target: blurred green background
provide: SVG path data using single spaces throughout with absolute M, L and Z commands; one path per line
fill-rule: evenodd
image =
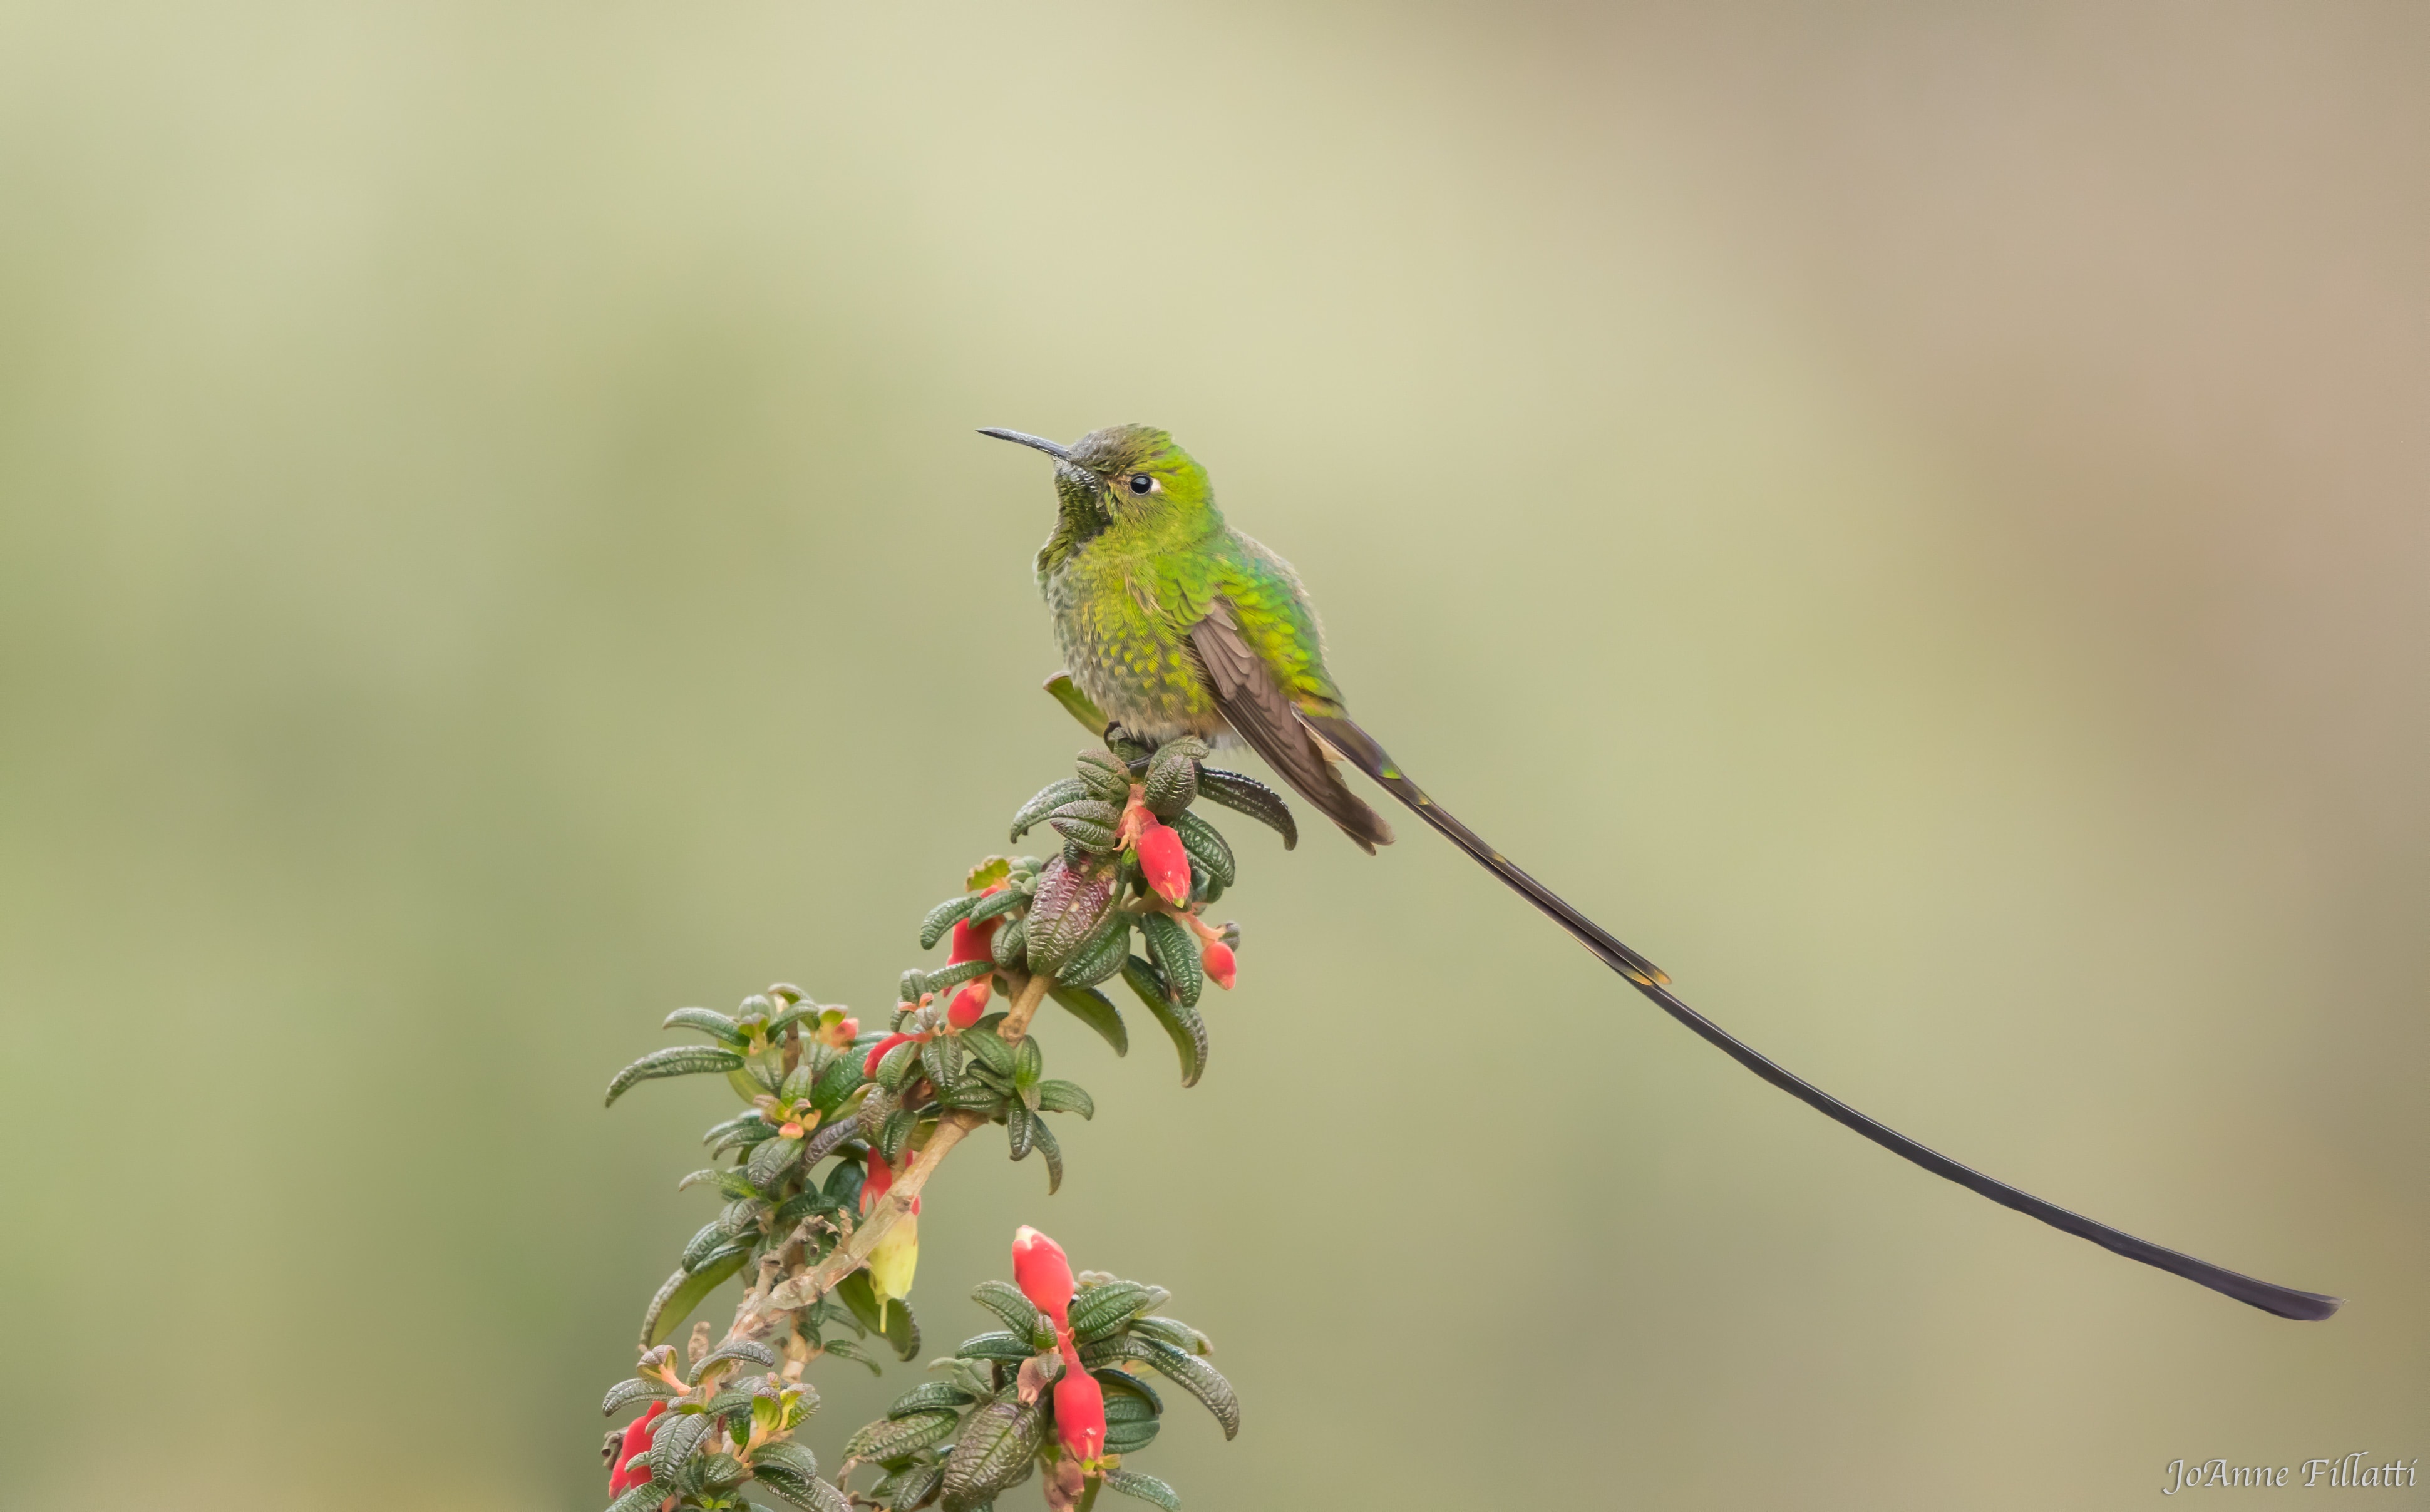
M 2153 1504 L 2171 1458 L 2430 1454 L 2430 1136 L 2423 950 L 2430 902 L 2429 23 L 2415 6 L 1638 7 L 117 4 L 0 3 L 0 1278 L 11 1360 L 0 1399 L 9 1504 L 200 1508 L 592 1508 L 600 1390 L 629 1364 L 637 1311 L 710 1202 L 672 1191 L 724 1089 L 653 1085 L 605 1115 L 599 1089 L 677 1004 L 725 1005 L 775 978 L 877 1012 L 934 903 L 1081 740 L 1036 687 L 1057 659 L 1028 567 L 1051 514 L 1045 465 L 971 430 L 1166 424 L 1210 466 L 1232 519 L 1293 559 L 1323 608 L 1353 707 L 1454 808 L 1673 971 L 1689 1000 L 1856 1105 L 2032 1190 L 2241 1270 L 2354 1299 L 2329 1324 L 2285 1323 L 2045 1229 L 1907 1168 L 1760 1085 L 1669 1022 L 1417 825 L 1376 860 L 1321 832 L 1290 856 L 1241 822 L 1241 989 L 1215 1005 L 1209 1076 L 1186 1094 L 1152 1029 L 1125 1062 L 1050 1018 L 1053 1064 L 1097 1093 L 1062 1195 L 992 1156 L 956 1161 L 930 1189 L 919 1303 L 934 1341 L 984 1326 L 963 1296 L 1030 1221 L 1092 1265 L 1168 1285 L 1245 1397 L 1240 1440 L 1185 1416 L 1141 1461 L 1196 1505 L 2122 1506 Z M 831 1371 L 822 1452 L 914 1377 Z

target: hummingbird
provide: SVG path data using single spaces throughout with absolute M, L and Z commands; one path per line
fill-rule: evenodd
M 1281 557 L 1224 522 L 1205 468 L 1160 428 L 1130 424 L 1093 431 L 1068 445 L 1011 429 L 983 428 L 980 434 L 1036 449 L 1054 458 L 1057 513 L 1035 573 L 1072 680 L 1108 722 L 1104 734 L 1151 747 L 1183 736 L 1247 743 L 1295 790 L 1370 855 L 1395 839 L 1389 823 L 1351 789 L 1337 769 L 1345 760 L 1545 915 L 1670 1016 L 1767 1082 L 1921 1168 L 2056 1228 L 2281 1317 L 2315 1321 L 2333 1315 L 2342 1299 L 2274 1285 L 2183 1254 L 2072 1212 L 1948 1157 L 1844 1104 L 1751 1048 L 1678 998 L 1665 972 L 1535 879 L 1429 797 L 1348 713 L 1342 692 L 1325 667 L 1323 629 L 1296 573 Z

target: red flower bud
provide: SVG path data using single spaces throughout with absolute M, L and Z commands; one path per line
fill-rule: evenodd
M 1171 827 L 1152 820 L 1141 826 L 1136 849 L 1141 872 L 1151 889 L 1168 902 L 1179 906 L 1187 902 L 1191 884 L 1190 863 L 1177 833 Z
M 659 1401 L 652 1403 L 644 1415 L 628 1425 L 624 1432 L 618 1457 L 611 1471 L 610 1495 L 614 1497 L 652 1479 L 648 1466 L 635 1466 L 634 1460 L 652 1447 L 656 1421 L 666 1412 L 666 1403 Z
M 883 1057 L 896 1046 L 915 1038 L 912 1034 L 897 1032 L 888 1036 L 872 1048 L 864 1061 L 864 1077 L 874 1077 Z
M 948 1020 L 956 1029 L 969 1029 L 985 1015 L 992 991 L 992 976 L 984 976 L 966 985 L 959 990 L 948 1010 Z
M 815 1038 L 832 1047 L 840 1049 L 847 1047 L 857 1038 L 858 1028 L 857 1018 L 846 1017 L 837 1022 L 824 1024 L 816 1033 Z
M 874 1148 L 868 1154 L 867 1171 L 859 1197 L 859 1208 L 864 1218 L 892 1187 L 893 1173 L 882 1154 Z
M 1081 1365 L 1076 1351 L 1067 1336 L 1061 1346 L 1066 1369 L 1053 1387 L 1054 1413 L 1058 1438 L 1071 1457 L 1082 1461 L 1094 1460 L 1104 1454 L 1107 1427 L 1103 1387 Z
M 1204 947 L 1202 960 L 1207 974 L 1219 988 L 1228 990 L 1235 985 L 1237 967 L 1234 953 L 1229 945 L 1219 940 L 1207 942 Z
M 1013 1265 L 1015 1283 L 1029 1301 L 1050 1316 L 1059 1331 L 1067 1329 L 1069 1306 L 1076 1286 L 1067 1255 L 1058 1243 L 1029 1226 L 1018 1229 L 1013 1245 Z

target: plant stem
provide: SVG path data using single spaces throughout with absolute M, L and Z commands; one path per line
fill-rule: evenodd
M 1051 986 L 1051 976 L 1042 972 L 1027 977 L 1017 993 L 1006 1019 L 997 1028 L 998 1038 L 1008 1043 L 1016 1043 L 1025 1037 L 1026 1028 Z

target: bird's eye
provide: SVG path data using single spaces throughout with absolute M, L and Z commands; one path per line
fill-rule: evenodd
M 1155 478 L 1144 473 L 1139 473 L 1132 475 L 1129 481 L 1129 486 L 1132 492 L 1142 495 L 1151 491 L 1155 486 Z

